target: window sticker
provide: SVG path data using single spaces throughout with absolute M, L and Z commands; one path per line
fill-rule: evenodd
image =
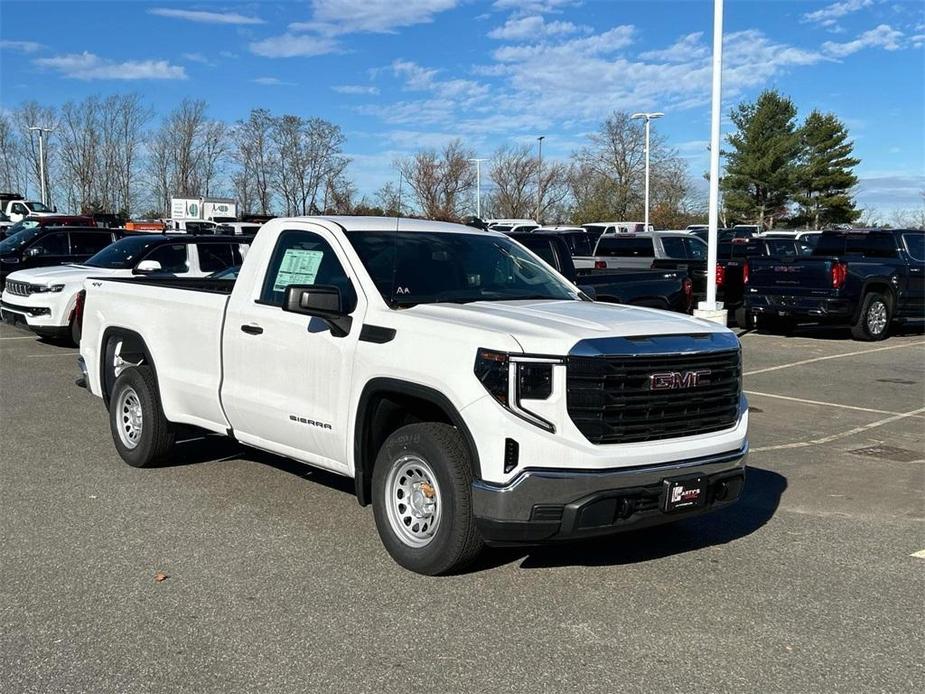
M 324 253 L 320 250 L 292 249 L 286 250 L 276 277 L 273 288 L 273 292 L 282 292 L 290 285 L 314 284 Z

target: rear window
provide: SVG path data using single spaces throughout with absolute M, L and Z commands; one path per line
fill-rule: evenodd
M 797 244 L 794 240 L 774 239 L 769 239 L 767 244 L 769 255 L 775 256 L 790 257 L 798 255 L 798 249 Z
M 647 237 L 609 236 L 601 238 L 598 242 L 595 254 L 599 256 L 614 257 L 643 258 L 654 258 L 653 240 Z
M 668 257 L 674 259 L 685 259 L 687 255 L 683 241 L 680 237 L 662 237 L 662 245 L 665 252 Z
M 910 233 L 901 235 L 907 252 L 914 260 L 921 261 L 925 261 L 925 234 L 921 233 Z
M 814 256 L 826 256 L 859 255 L 874 258 L 890 258 L 896 256 L 896 244 L 892 233 L 874 232 L 870 233 L 828 233 L 822 234 L 813 252 Z
M 239 244 L 225 243 L 205 243 L 201 244 L 197 244 L 199 259 L 200 270 L 204 272 L 215 272 L 231 266 L 242 264 L 242 256 L 239 248 Z
M 88 231 L 86 232 L 70 232 L 71 254 L 79 256 L 92 256 L 108 246 L 112 243 L 112 237 L 111 233 L 105 233 Z

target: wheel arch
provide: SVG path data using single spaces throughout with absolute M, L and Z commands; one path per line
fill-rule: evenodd
M 459 412 L 449 399 L 441 392 L 428 386 L 392 378 L 382 377 L 372 379 L 365 385 L 358 402 L 354 434 L 354 479 L 357 498 L 362 506 L 368 505 L 371 500 L 372 471 L 379 449 L 389 434 L 405 424 L 417 421 L 442 421 L 455 427 L 462 435 L 469 454 L 473 477 L 477 480 L 481 478 L 478 450 L 473 437 Z
M 866 279 L 862 286 L 856 308 L 852 317 L 852 323 L 857 322 L 860 318 L 867 295 L 871 293 L 879 293 L 884 295 L 890 303 L 890 310 L 893 311 L 896 305 L 896 295 L 895 288 L 888 278 L 880 277 Z
M 102 397 L 107 408 L 109 407 L 111 391 L 116 379 L 109 352 L 110 341 L 114 338 L 122 338 L 131 341 L 129 354 L 139 354 L 143 357 L 144 361 L 151 369 L 156 383 L 157 379 L 157 368 L 149 349 L 143 337 L 136 331 L 116 326 L 111 326 L 106 328 L 101 338 L 99 354 L 99 378 Z

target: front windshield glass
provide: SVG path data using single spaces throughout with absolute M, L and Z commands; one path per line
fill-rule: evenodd
M 39 234 L 40 230 L 37 226 L 29 228 L 21 228 L 17 231 L 0 242 L 0 254 L 6 254 L 18 251 L 35 238 Z
M 162 237 L 158 235 L 142 235 L 138 236 L 123 238 L 100 251 L 82 264 L 86 266 L 111 269 L 131 269 L 147 251 L 152 246 Z
M 40 202 L 36 201 L 31 201 L 26 204 L 33 212 L 44 213 L 51 213 L 53 210 L 44 204 Z
M 526 300 L 530 299 L 577 300 L 577 290 L 512 240 L 494 235 L 432 232 L 348 232 L 348 237 L 384 300 L 392 306 L 406 306 L 424 303 Z

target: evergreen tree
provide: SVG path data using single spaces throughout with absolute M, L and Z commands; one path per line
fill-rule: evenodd
M 741 103 L 729 114 L 737 132 L 728 136 L 728 142 L 734 148 L 726 154 L 726 173 L 720 184 L 725 194 L 725 205 L 730 216 L 770 228 L 776 219 L 787 215 L 787 205 L 794 191 L 796 163 L 800 152 L 800 137 L 795 125 L 796 109 L 791 100 L 774 91 L 765 91 L 752 103 Z
M 862 213 L 857 209 L 850 191 L 858 180 L 852 170 L 860 161 L 852 156 L 854 143 L 849 140 L 846 127 L 832 114 L 823 114 L 814 110 L 799 131 L 802 149 L 801 159 L 796 171 L 796 192 L 795 199 L 801 209 L 800 220 L 816 229 L 830 224 L 854 222 Z

